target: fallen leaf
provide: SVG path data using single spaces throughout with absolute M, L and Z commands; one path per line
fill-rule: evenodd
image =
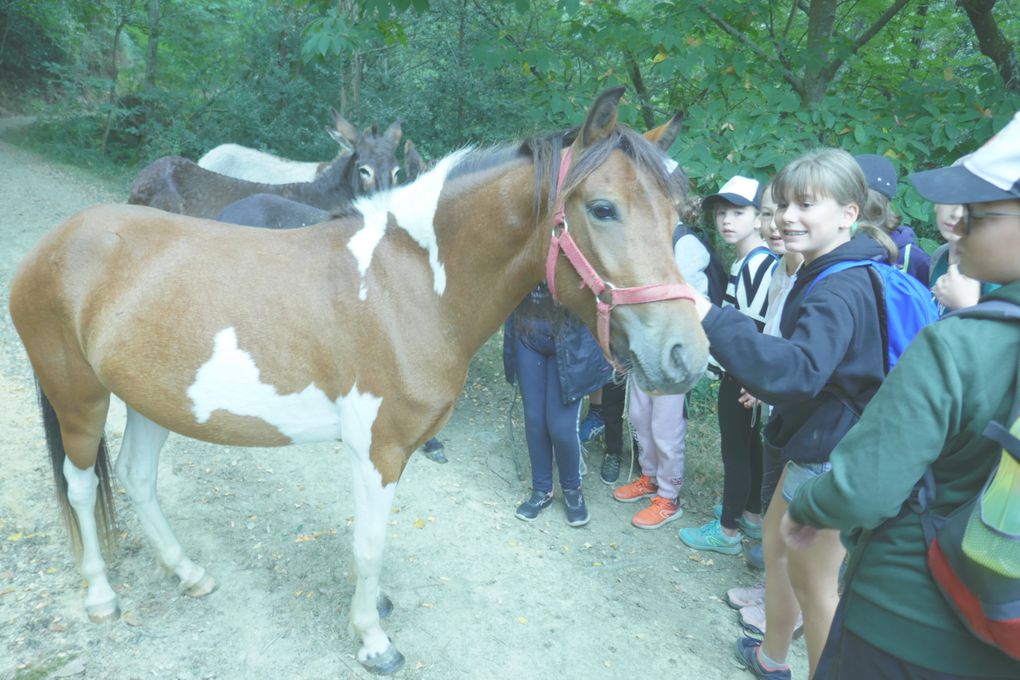
M 141 626 L 142 624 L 136 613 L 132 611 L 128 611 L 123 613 L 121 618 L 124 623 L 130 626 L 135 627 Z
M 414 528 L 420 529 L 424 528 L 426 523 L 424 519 L 418 518 L 413 524 Z
M 526 624 L 527 622 L 525 617 L 522 616 L 518 617 L 517 622 L 522 625 Z

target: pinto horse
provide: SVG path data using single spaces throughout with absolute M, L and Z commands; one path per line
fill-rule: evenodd
M 266 184 L 237 179 L 208 170 L 183 157 L 169 156 L 158 159 L 142 170 L 133 182 L 128 202 L 195 217 L 213 218 L 235 201 L 257 194 L 274 194 L 328 211 L 346 208 L 357 197 L 395 186 L 398 169 L 396 152 L 402 132 L 397 120 L 381 136 L 373 125 L 360 134 L 348 132 L 353 150 L 335 160 L 314 181 L 282 184 Z
M 101 536 L 111 536 L 111 495 L 104 430 L 111 392 L 128 404 L 126 428 L 115 468 L 162 563 L 179 578 L 184 592 L 201 597 L 216 588 L 213 578 L 188 558 L 167 524 L 156 497 L 157 456 L 170 431 L 210 442 L 239 446 L 277 446 L 325 440 L 342 441 L 353 466 L 353 558 L 357 578 L 349 619 L 361 645 L 356 658 L 374 673 L 394 673 L 404 661 L 380 625 L 380 575 L 387 522 L 399 479 L 412 452 L 444 425 L 465 382 L 470 359 L 532 287 L 545 278 L 560 301 L 596 331 L 605 352 L 629 364 L 643 389 L 683 393 L 698 381 L 707 365 L 707 341 L 669 247 L 680 191 L 662 150 L 616 121 L 622 88 L 599 95 L 578 131 L 490 149 L 457 151 L 412 184 L 357 200 L 349 216 L 307 228 L 288 230 L 244 229 L 138 206 L 102 205 L 81 211 L 46 235 L 21 264 L 11 284 L 10 312 L 37 377 L 58 496 L 81 555 L 81 572 L 88 584 L 84 607 L 94 621 L 118 616 L 118 600 L 108 581 Z

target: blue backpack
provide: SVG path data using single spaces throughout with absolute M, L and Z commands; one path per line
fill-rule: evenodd
M 889 372 L 895 365 L 905 349 L 922 328 L 938 319 L 938 313 L 931 292 L 912 276 L 905 273 L 897 267 L 873 260 L 848 260 L 839 262 L 823 270 L 807 287 L 805 297 L 816 284 L 831 274 L 857 267 L 869 267 L 879 303 L 880 325 L 883 331 L 883 344 L 886 349 L 885 372 Z

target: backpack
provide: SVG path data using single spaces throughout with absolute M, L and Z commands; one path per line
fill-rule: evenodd
M 905 349 L 921 329 L 939 317 L 931 292 L 912 276 L 905 273 L 896 266 L 873 260 L 846 260 L 834 264 L 825 269 L 810 282 L 805 292 L 805 298 L 817 283 L 832 274 L 852 268 L 867 266 L 872 274 L 872 281 L 879 304 L 880 327 L 883 333 L 882 341 L 886 352 L 884 364 L 886 374 L 892 369 Z
M 933 580 L 953 611 L 977 638 L 1020 661 L 1020 381 L 1008 416 L 1014 420 L 1009 428 L 995 422 L 990 422 L 982 434 L 1002 446 L 1000 461 L 990 474 L 981 492 L 946 517 L 938 517 L 928 511 L 927 501 L 934 498 L 934 477 L 930 466 L 916 489 L 916 495 L 927 547 L 927 561 Z M 954 312 L 947 316 L 1020 321 L 1020 306 L 1004 301 L 990 301 Z
M 689 234 L 693 236 L 699 241 L 709 254 L 709 263 L 704 272 L 708 282 L 708 298 L 713 304 L 720 306 L 724 300 L 728 279 L 727 270 L 711 245 L 705 239 L 682 222 L 678 222 L 674 230 L 672 241 L 673 249 L 682 237 Z

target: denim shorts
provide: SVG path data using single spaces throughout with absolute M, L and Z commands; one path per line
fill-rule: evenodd
M 827 462 L 817 463 L 799 463 L 789 460 L 786 464 L 786 476 L 783 485 L 782 491 L 784 500 L 788 503 L 792 501 L 797 491 L 805 482 L 826 472 L 831 470 L 831 463 Z

